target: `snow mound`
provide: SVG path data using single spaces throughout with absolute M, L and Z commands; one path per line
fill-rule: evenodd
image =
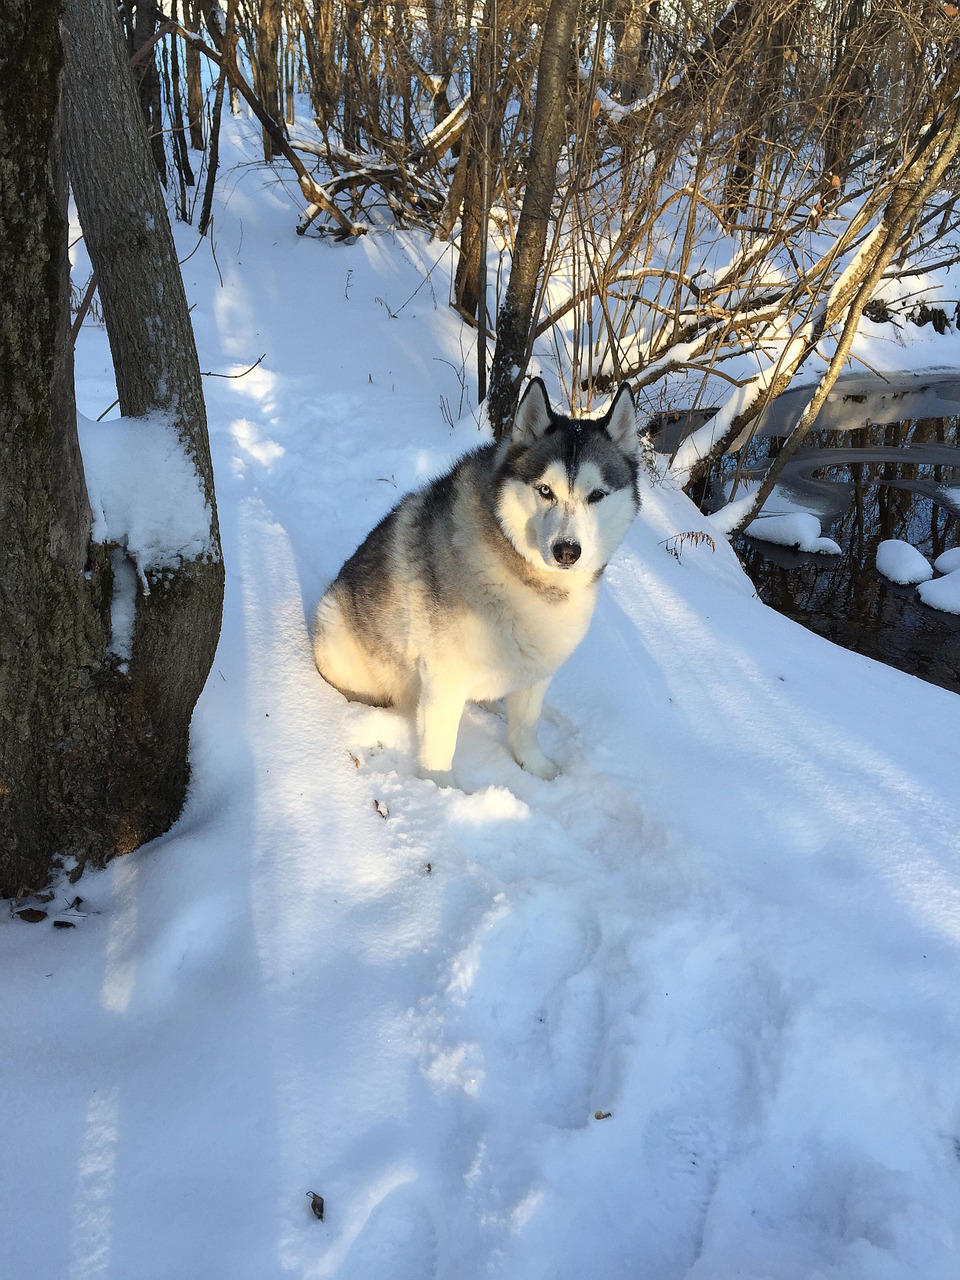
M 930 607 L 945 612 L 960 615 L 960 567 L 942 577 L 920 583 L 918 589 L 921 600 Z
M 186 452 L 171 421 L 159 413 L 138 419 L 122 418 L 96 423 L 79 415 L 79 437 L 90 504 L 93 515 L 92 540 L 125 546 L 144 581 L 147 573 L 211 554 L 211 514 L 195 465 Z
M 821 524 L 816 516 L 806 510 L 779 514 L 768 514 L 764 511 L 749 527 L 749 533 L 753 537 L 770 543 L 794 548 L 799 551 L 829 554 L 841 554 L 841 547 L 832 539 L 821 535 Z
M 794 548 L 799 551 L 841 555 L 841 548 L 833 539 L 822 535 L 820 520 L 815 514 L 797 505 L 776 487 L 748 528 L 749 536 L 772 544 Z M 708 518 L 710 525 L 718 531 L 727 534 L 733 531 L 749 509 L 759 484 L 755 480 L 739 484 L 738 490 L 743 496 L 732 501 Z
M 933 570 L 926 558 L 915 548 L 907 542 L 897 539 L 886 539 L 878 545 L 876 557 L 876 566 L 879 572 L 890 581 L 903 585 L 911 585 L 925 582 L 933 576 Z
M 955 547 L 944 552 L 934 560 L 934 569 L 941 574 L 950 574 L 956 570 L 960 570 L 960 547 Z

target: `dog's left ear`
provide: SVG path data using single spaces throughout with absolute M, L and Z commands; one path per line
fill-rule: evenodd
M 531 445 L 540 438 L 551 424 L 553 420 L 545 385 L 538 376 L 531 380 L 517 408 L 510 436 L 515 444 Z
M 624 452 L 631 454 L 635 452 L 637 445 L 636 410 L 632 392 L 628 383 L 624 381 L 619 388 L 609 411 L 605 427 L 606 431 Z

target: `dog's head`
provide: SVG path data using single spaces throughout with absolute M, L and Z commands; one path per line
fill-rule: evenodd
M 606 414 L 594 419 L 575 419 L 552 410 L 543 381 L 532 379 L 517 409 L 499 476 L 497 515 L 503 531 L 520 554 L 539 570 L 595 576 L 602 570 L 627 531 L 638 510 L 636 410 L 629 384 L 622 384 Z

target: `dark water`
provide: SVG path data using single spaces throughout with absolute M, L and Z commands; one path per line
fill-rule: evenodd
M 942 613 L 922 605 L 914 587 L 903 587 L 888 582 L 872 566 L 872 555 L 863 560 L 845 550 L 843 557 L 800 554 L 742 537 L 736 544 L 739 556 L 763 601 L 800 624 L 844 647 L 866 655 L 960 694 L 960 616 Z
M 942 460 L 941 445 L 957 440 L 957 419 L 948 422 L 925 420 L 874 429 L 872 441 L 864 440 L 863 458 L 869 456 L 870 444 L 882 447 L 883 461 L 857 463 L 850 435 L 837 439 L 836 464 L 822 459 L 831 449 L 817 450 L 814 466 L 800 458 L 790 465 L 799 481 L 797 499 L 812 473 L 821 490 L 823 530 L 843 548 L 842 556 L 801 554 L 744 536 L 735 543 L 740 558 L 765 603 L 828 639 L 960 694 L 960 617 L 925 607 L 913 587 L 892 584 L 875 570 L 876 547 L 882 538 L 898 538 L 909 542 L 932 560 L 944 550 L 960 544 L 960 517 L 956 503 L 960 468 L 922 460 L 925 447 Z M 902 448 L 902 462 L 891 461 Z

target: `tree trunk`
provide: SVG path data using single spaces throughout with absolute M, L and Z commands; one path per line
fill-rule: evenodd
M 575 30 L 580 0 L 552 0 L 544 24 L 537 79 L 536 98 L 528 171 L 508 286 L 497 322 L 497 342 L 492 365 L 488 413 L 498 439 L 508 428 L 515 412 L 521 381 L 528 362 L 534 326 L 538 281 L 543 264 L 560 151 L 565 135 L 565 108 L 568 76 L 575 47 Z
M 466 317 L 479 319 L 479 298 L 481 262 L 487 248 L 484 230 L 488 211 L 484 206 L 485 195 L 489 190 L 489 176 L 495 165 L 491 152 L 494 136 L 498 137 L 503 118 L 497 110 L 502 97 L 497 91 L 501 52 L 497 45 L 494 17 L 498 8 L 493 0 L 485 0 L 483 16 L 477 35 L 477 44 L 471 71 L 470 122 L 465 141 L 465 153 L 462 157 L 462 177 L 458 172 L 461 225 L 458 257 L 454 283 L 454 298 L 457 309 Z
M 152 174 L 146 136 L 131 95 L 132 83 L 109 0 L 66 0 L 64 19 L 66 107 L 64 117 L 68 167 L 87 249 L 97 274 L 101 302 L 114 362 L 122 414 L 138 418 L 156 409 L 171 415 L 186 450 L 194 460 L 212 511 L 212 476 L 199 365 L 174 243 L 161 191 Z
M 125 0 L 123 11 L 128 56 L 136 65 L 135 77 L 141 110 L 145 121 L 154 163 L 161 182 L 165 188 L 168 179 L 164 141 L 164 127 L 159 75 L 156 59 L 156 48 L 151 43 L 158 27 L 161 16 L 159 9 L 149 0 L 145 3 L 135 0 Z M 146 46 L 149 52 L 139 57 Z
M 614 0 L 611 9 L 610 25 L 615 47 L 613 70 L 614 90 L 622 103 L 630 103 L 648 90 L 651 78 L 649 68 L 650 14 L 656 15 L 659 0 Z
M 0 890 L 8 894 L 44 878 L 46 858 L 36 858 L 37 830 L 46 815 L 56 738 L 49 707 L 50 687 L 60 674 L 50 641 L 60 630 L 70 633 L 76 612 L 74 604 L 82 583 L 90 515 L 82 484 L 66 335 L 66 302 L 64 294 L 66 235 L 56 131 L 60 39 L 56 6 L 35 7 L 26 0 L 5 3 L 0 18 L 0 151 L 5 179 L 0 185 L 0 471 L 0 525 L 5 543 L 0 566 Z
M 0 470 L 0 509 L 5 545 L 0 567 L 0 894 L 21 894 L 43 885 L 60 856 L 99 865 L 165 831 L 180 813 L 188 776 L 187 749 L 190 718 L 215 650 L 222 599 L 222 575 L 202 402 L 193 344 L 172 241 L 116 18 L 104 0 L 77 0 L 64 25 L 75 71 L 72 111 L 92 127 L 71 127 L 72 150 L 83 144 L 80 180 L 92 258 L 99 270 L 125 412 L 165 409 L 194 458 L 211 507 L 210 560 L 169 569 L 164 588 L 139 597 L 131 660 L 125 673 L 110 652 L 112 576 L 108 548 L 90 543 L 91 520 L 77 438 L 70 351 L 65 202 L 56 119 L 61 43 L 57 9 L 16 0 L 4 6 L 0 42 L 0 149 L 6 177 L 0 188 Z M 98 190 L 101 235 L 84 181 Z
M 336 119 L 339 94 L 340 64 L 336 51 L 336 26 L 333 0 L 316 0 L 309 10 L 304 0 L 294 0 L 304 59 L 308 69 L 308 88 L 316 122 L 323 132 L 331 129 Z
M 186 188 L 195 186 L 195 178 L 189 158 L 189 149 L 187 145 L 180 72 L 179 41 L 175 38 L 169 42 L 169 56 L 163 59 L 165 87 L 170 107 L 172 143 L 178 182 L 177 218 L 185 222 L 190 221 L 190 211 L 187 200 Z M 179 21 L 177 0 L 172 0 L 171 17 L 174 22 Z
M 257 24 L 256 51 L 254 66 L 254 82 L 260 100 L 268 114 L 280 125 L 283 119 L 280 102 L 278 61 L 281 14 L 280 0 L 262 0 Z M 273 139 L 268 130 L 262 129 L 262 141 L 264 158 L 269 164 L 276 156 Z
M 185 41 L 185 62 L 187 86 L 187 107 L 191 147 L 196 150 L 203 151 L 205 146 L 203 124 L 203 109 L 204 105 L 200 54 L 190 41 Z M 199 7 L 184 0 L 184 19 L 190 30 L 199 30 L 200 14 Z

